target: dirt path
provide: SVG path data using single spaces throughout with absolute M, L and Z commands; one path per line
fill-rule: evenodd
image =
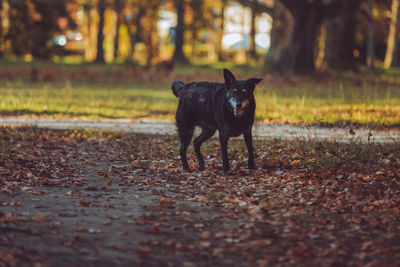
M 378 130 L 371 128 L 350 129 L 352 128 L 318 127 L 313 126 L 307 127 L 303 126 L 281 125 L 256 124 L 253 129 L 254 138 L 272 138 L 287 139 L 291 140 L 297 138 L 327 140 L 342 142 L 348 142 L 355 140 L 363 142 L 367 142 L 371 141 L 381 143 L 388 143 L 400 140 L 400 129 L 390 129 Z M 133 121 L 124 119 L 114 120 L 90 120 L 68 119 L 49 119 L 18 117 L 0 117 L 0 125 L 33 125 L 40 128 L 57 129 L 72 129 L 77 128 L 92 129 L 111 130 L 133 132 L 147 134 L 154 134 L 171 135 L 176 133 L 175 123 L 168 121 Z

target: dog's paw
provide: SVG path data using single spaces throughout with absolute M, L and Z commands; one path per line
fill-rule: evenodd
M 227 170 L 225 171 L 224 169 L 223 174 L 223 175 L 228 176 L 234 175 L 233 174 L 231 170 Z
M 184 168 L 183 170 L 188 173 L 192 173 L 194 171 L 192 169 L 188 168 Z
M 249 170 L 253 170 L 256 169 L 254 162 L 255 161 L 248 161 L 248 168 Z
M 255 165 L 250 165 L 249 163 L 248 168 L 250 170 L 255 170 L 256 169 Z

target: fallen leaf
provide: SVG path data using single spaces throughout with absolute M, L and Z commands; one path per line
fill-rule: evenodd
M 151 251 L 150 248 L 146 247 L 141 247 L 143 248 L 139 248 L 135 250 L 135 254 L 140 257 L 145 257 L 149 256 Z
M 155 224 L 152 228 L 152 232 L 153 234 L 157 234 L 158 235 L 162 233 L 162 231 L 160 227 L 156 225 Z
M 38 216 L 32 217 L 32 220 L 36 222 L 45 222 L 49 219 L 47 219 L 47 215 L 42 213 L 41 212 Z

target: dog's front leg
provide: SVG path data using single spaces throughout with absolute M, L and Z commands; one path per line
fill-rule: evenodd
M 221 153 L 223 168 L 223 174 L 226 175 L 232 175 L 232 172 L 230 171 L 228 157 L 228 146 L 227 148 L 229 137 L 221 133 L 220 134 L 219 136 Z
M 250 130 L 244 133 L 244 138 L 248 152 L 248 168 L 251 169 L 255 169 L 254 158 L 253 147 L 252 143 L 252 139 L 251 128 Z

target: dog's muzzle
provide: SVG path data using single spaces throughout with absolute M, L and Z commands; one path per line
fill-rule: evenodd
M 236 107 L 232 110 L 234 111 L 234 116 L 236 117 L 240 117 L 244 114 L 245 110 L 244 108 L 240 108 Z
M 235 105 L 232 105 L 233 113 L 234 111 L 234 116 L 239 118 L 245 113 L 247 106 L 249 102 L 246 100 L 242 102 L 240 102 L 230 103 Z

